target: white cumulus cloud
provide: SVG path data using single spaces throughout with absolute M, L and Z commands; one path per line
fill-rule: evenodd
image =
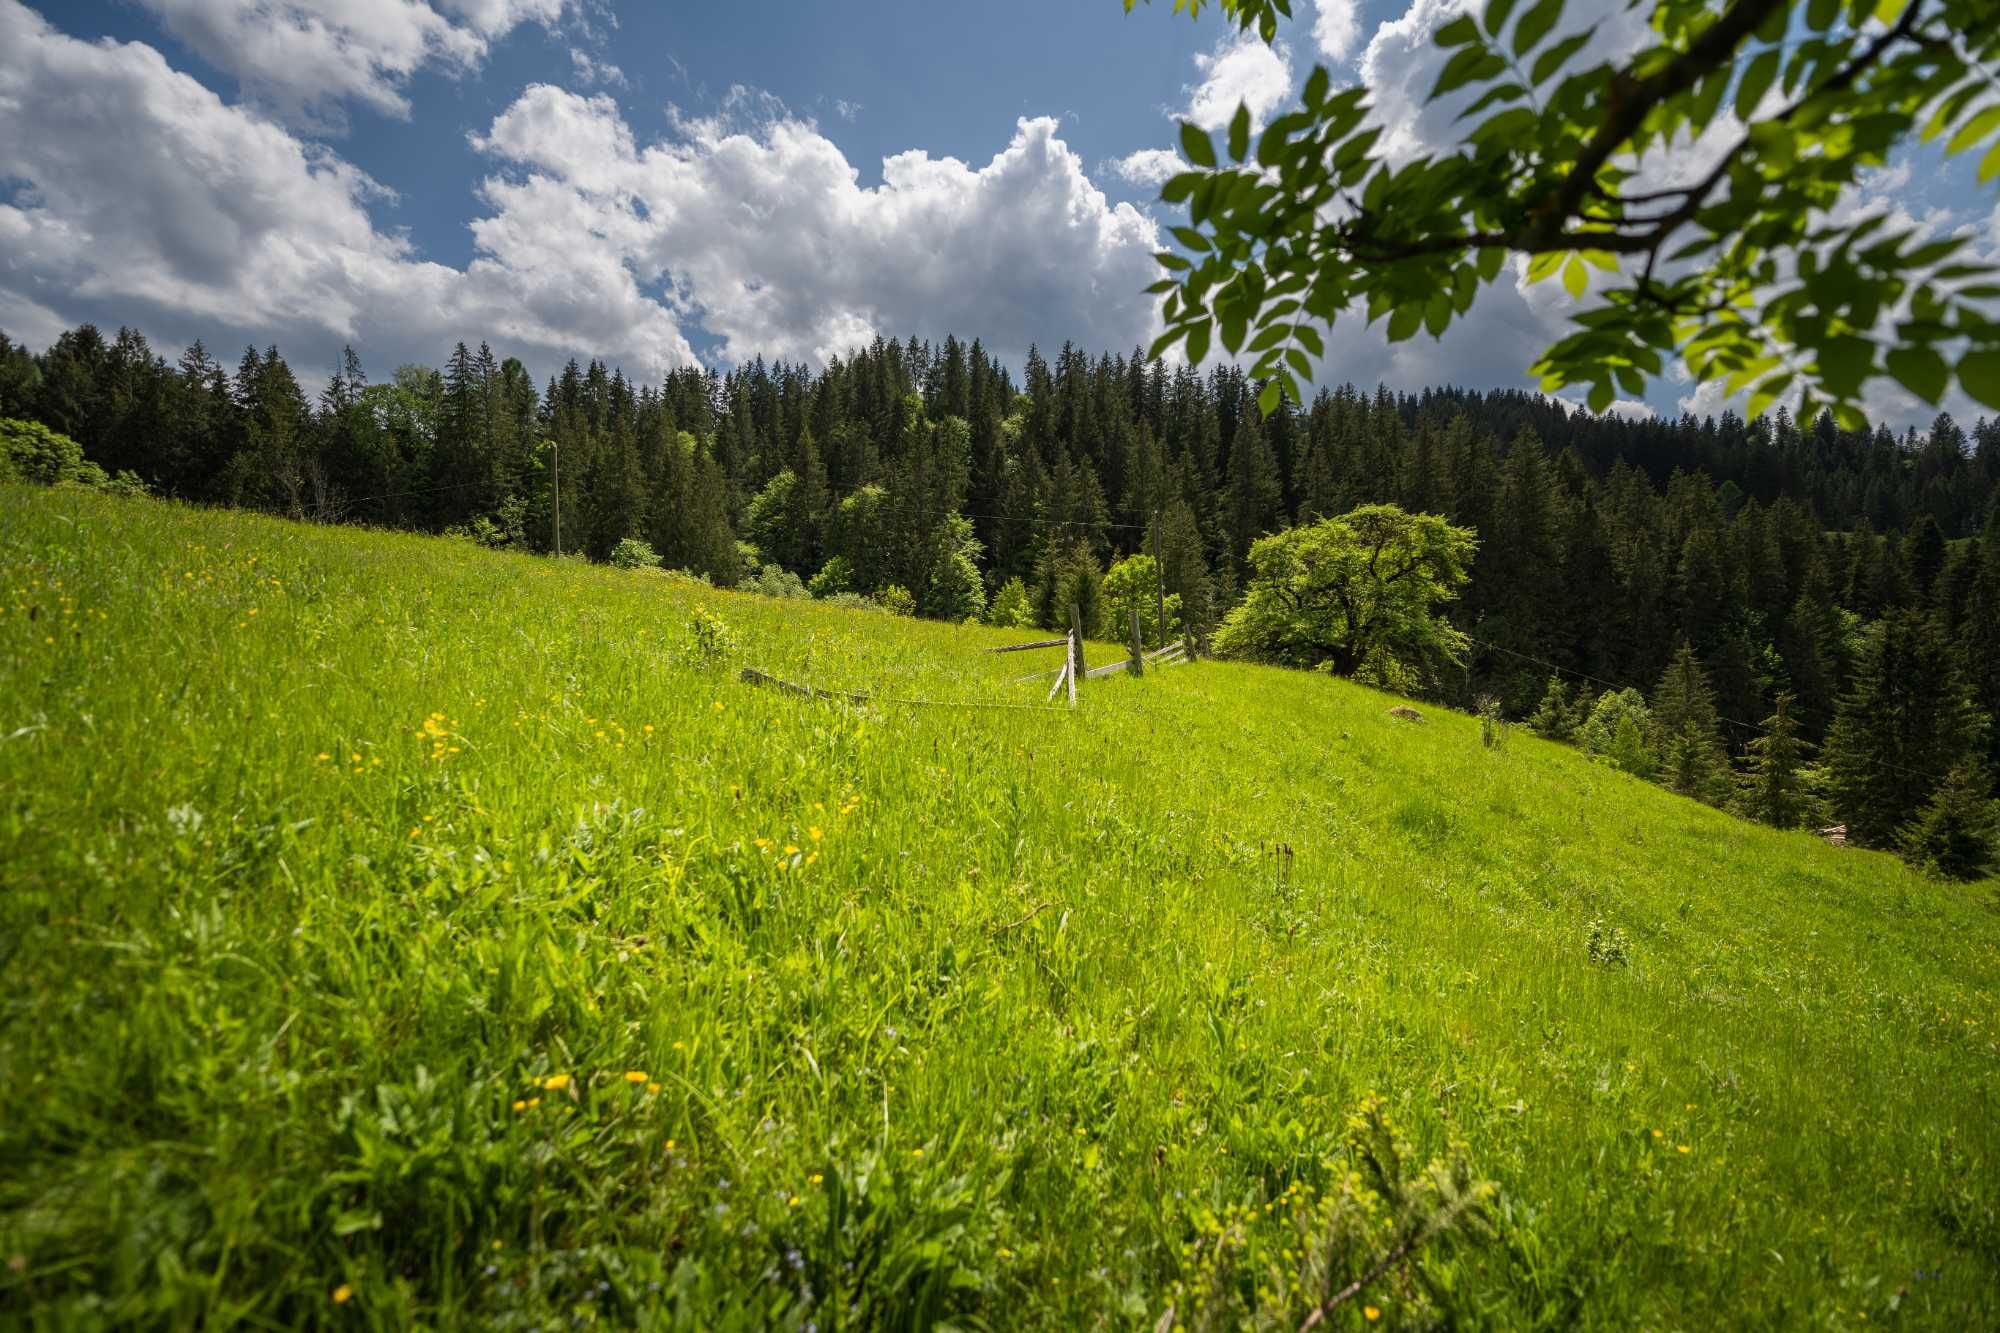
M 643 376 L 695 360 L 689 331 L 719 339 L 723 355 L 825 359 L 881 333 L 981 336 L 994 351 L 1016 358 L 1031 341 L 1074 337 L 1089 347 L 1130 347 L 1154 333 L 1155 225 L 1131 206 L 1107 202 L 1048 118 L 1023 119 L 983 165 L 909 151 L 884 160 L 881 185 L 864 189 L 855 166 L 816 127 L 766 98 L 738 92 L 717 116 L 676 119 L 660 141 L 640 142 L 612 97 L 530 86 L 473 141 L 494 165 L 472 204 L 475 255 L 463 268 L 431 262 L 392 225 L 395 197 L 351 163 L 245 107 L 230 105 L 143 43 L 87 43 L 62 34 L 16 0 L 0 0 L 0 178 L 16 183 L 0 200 L 0 329 L 39 345 L 75 321 L 137 325 L 168 353 L 200 336 L 216 347 L 276 341 L 308 377 L 351 340 L 378 374 L 407 359 L 437 364 L 457 339 L 482 339 L 546 372 L 570 355 L 601 356 Z
M 758 353 L 822 361 L 877 333 L 962 331 L 1016 354 L 1037 338 L 1074 337 L 1091 346 L 1129 346 L 1149 336 L 1157 321 L 1143 287 L 1154 278 L 1155 225 L 1128 204 L 1110 205 L 1060 136 L 1055 118 L 1022 118 L 1007 146 L 982 166 L 911 150 L 883 160 L 881 186 L 863 188 L 854 165 L 810 122 L 793 117 L 774 101 L 736 90 L 715 117 L 676 117 L 674 137 L 639 147 L 614 102 L 536 85 L 499 116 L 477 145 L 516 170 L 481 187 L 494 215 L 473 225 L 482 248 L 502 259 L 585 227 L 641 280 L 669 285 L 674 304 L 719 340 L 730 359 Z
M 1190 98 L 1185 118 L 1204 129 L 1214 131 L 1227 125 L 1240 104 L 1248 107 L 1253 127 L 1260 127 L 1291 94 L 1292 74 L 1289 49 L 1284 43 L 1266 44 L 1253 33 L 1237 33 L 1210 52 L 1194 56 L 1200 82 L 1187 88 Z
M 1320 54 L 1328 60 L 1337 64 L 1345 61 L 1353 50 L 1361 32 L 1357 0 L 1316 0 L 1313 30 L 1314 40 Z
M 1104 164 L 1110 171 L 1132 184 L 1157 187 L 1190 168 L 1174 151 L 1163 149 L 1142 149 Z
M 235 77 L 247 97 L 289 121 L 317 128 L 338 127 L 348 101 L 403 120 L 411 113 L 405 85 L 419 68 L 432 64 L 454 75 L 477 67 L 493 43 L 524 21 L 552 24 L 560 17 L 565 0 L 442 0 L 443 11 L 424 0 L 138 0 L 173 34 L 211 64 Z

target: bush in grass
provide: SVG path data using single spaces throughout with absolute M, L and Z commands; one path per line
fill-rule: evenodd
M 145 494 L 147 487 L 135 474 L 123 470 L 115 477 L 108 475 L 101 466 L 85 458 L 79 442 L 36 421 L 0 418 L 0 480 L 16 479 L 46 486 L 66 485 L 123 494 Z
M 641 539 L 628 536 L 620 541 L 610 553 L 609 564 L 622 569 L 658 569 L 661 565 L 661 558 L 649 543 Z

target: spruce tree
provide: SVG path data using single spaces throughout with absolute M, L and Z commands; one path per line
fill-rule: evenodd
M 1865 846 L 1892 847 L 1904 825 L 1915 819 L 1953 767 L 1977 755 L 1986 742 L 1987 717 L 1975 704 L 1954 653 L 1930 618 L 1908 609 L 1890 612 L 1868 631 L 1826 744 L 1829 795 L 1834 817 L 1847 824 L 1850 838 Z
M 1810 820 L 1815 807 L 1806 778 L 1805 758 L 1810 748 L 1798 735 L 1799 724 L 1789 711 L 1794 696 L 1783 692 L 1776 700 L 1774 713 L 1762 721 L 1762 733 L 1746 743 L 1747 763 L 1739 789 L 1738 808 L 1743 814 L 1779 828 L 1799 828 Z
M 1990 794 L 1991 785 L 1980 765 L 1968 762 L 1955 766 L 1933 794 L 1919 815 L 1899 832 L 1897 845 L 1906 859 L 1929 872 L 1950 879 L 1968 880 L 1980 877 L 1992 865 L 1995 810 Z
M 1718 733 L 1718 721 L 1710 686 L 1690 643 L 1684 638 L 1656 688 L 1651 709 L 1662 739 L 1665 783 L 1679 793 L 1710 802 L 1720 801 L 1726 772 L 1725 759 Z

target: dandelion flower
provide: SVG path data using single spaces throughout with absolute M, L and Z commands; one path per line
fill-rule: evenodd
M 644 1071 L 636 1070 L 628 1070 L 624 1076 L 626 1082 L 633 1084 L 641 1084 L 649 1082 L 648 1076 Z
M 568 1087 L 571 1080 L 569 1075 L 565 1073 L 559 1073 L 548 1076 L 542 1081 L 541 1086 L 545 1091 L 561 1091 Z
M 350 1285 L 343 1283 L 335 1288 L 331 1295 L 332 1302 L 338 1305 L 347 1303 L 352 1297 L 353 1293 Z
M 818 826 L 811 826 L 808 830 L 809 837 L 812 841 L 817 842 L 821 840 L 823 835 L 822 829 Z
M 920 1147 L 911 1150 L 911 1156 L 914 1158 L 921 1158 L 924 1154 L 924 1150 Z
M 809 1183 L 813 1185 L 818 1185 L 822 1183 L 824 1178 L 822 1173 L 813 1173 L 809 1178 Z
M 523 1099 L 516 1099 L 512 1104 L 513 1111 L 518 1114 L 524 1112 L 527 1108 L 527 1102 Z
M 1680 1154 L 1689 1154 L 1691 1150 L 1688 1145 L 1683 1144 L 1681 1145 L 1677 1145 L 1677 1152 Z
M 650 1095 L 658 1095 L 662 1090 L 662 1086 L 658 1081 L 647 1083 L 647 1090 Z
M 1656 1139 L 1663 1138 L 1663 1131 L 1657 1128 L 1651 1129 L 1651 1136 Z
M 1364 1318 L 1371 1322 L 1379 1320 L 1382 1311 L 1377 1307 L 1373 1305 L 1366 1305 L 1363 1309 Z

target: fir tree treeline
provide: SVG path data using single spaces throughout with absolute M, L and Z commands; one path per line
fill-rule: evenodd
M 1857 840 L 1885 846 L 1920 838 L 1942 792 L 1975 824 L 1991 791 L 2000 685 L 2000 422 L 1937 419 L 1926 432 L 1853 431 L 1785 416 L 1635 421 L 1576 412 L 1533 393 L 1434 389 L 1414 396 L 1344 386 L 1261 418 L 1247 377 L 1065 347 L 1050 361 L 1031 349 L 1017 380 L 978 343 L 880 340 L 818 370 L 783 363 L 672 371 L 660 385 L 636 385 L 600 362 L 572 363 L 538 387 L 521 362 L 460 344 L 438 369 L 407 365 L 374 382 L 351 350 L 310 401 L 276 348 L 246 350 L 232 370 L 197 345 L 169 364 L 129 329 L 108 338 L 85 324 L 34 356 L 0 338 L 0 417 L 31 418 L 73 438 L 107 471 L 131 470 L 161 494 L 307 517 L 466 534 L 493 545 L 554 550 L 559 473 L 562 550 L 605 560 L 628 537 L 720 585 L 777 575 L 823 596 L 867 596 L 935 616 L 1063 623 L 1071 601 L 1098 618 L 1107 568 L 1158 545 L 1162 577 L 1187 628 L 1203 634 L 1241 594 L 1250 544 L 1260 535 L 1376 502 L 1442 515 L 1480 535 L 1470 584 L 1450 614 L 1475 647 L 1444 701 L 1491 696 L 1548 732 L 1623 750 L 1619 761 L 1695 795 L 1785 821 L 1842 818 Z M 1931 829 L 1930 847 L 1955 846 L 1953 827 Z

